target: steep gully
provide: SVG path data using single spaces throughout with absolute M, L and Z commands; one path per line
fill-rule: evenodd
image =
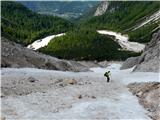
M 66 72 L 50 70 L 45 70 L 29 68 L 23 68 L 19 69 L 13 68 L 6 68 L 2 69 L 2 83 L 3 87 L 2 92 L 8 93 L 2 99 L 2 115 L 6 117 L 7 120 L 12 118 L 12 120 L 21 119 L 151 119 L 145 114 L 148 113 L 144 109 L 138 102 L 137 98 L 130 93 L 126 87 L 127 83 L 140 82 L 158 81 L 158 73 L 147 73 L 143 72 L 131 73 L 132 69 L 120 70 L 121 64 L 115 63 L 110 63 L 107 68 L 91 68 L 92 72 L 78 72 L 80 73 L 70 72 L 66 71 Z M 110 83 L 107 83 L 103 75 L 106 70 L 110 70 L 112 74 Z M 67 80 L 71 79 L 77 80 L 74 84 L 67 84 Z M 35 82 L 31 81 L 31 77 L 35 79 Z

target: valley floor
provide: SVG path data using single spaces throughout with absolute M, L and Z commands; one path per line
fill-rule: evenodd
M 112 63 L 106 68 L 91 68 L 89 72 L 81 72 L 77 73 L 73 72 L 66 72 L 49 70 L 45 70 L 29 68 L 23 68 L 19 69 L 11 68 L 2 68 L 1 73 L 2 83 L 1 81 L 2 91 L 2 114 L 7 120 L 28 119 L 26 120 L 41 119 L 61 119 L 75 119 L 85 119 L 89 120 L 98 119 L 150 119 L 147 114 L 147 111 L 139 103 L 137 97 L 132 95 L 132 93 L 128 90 L 127 86 L 129 83 L 140 82 L 159 81 L 159 73 L 145 73 L 141 72 L 131 73 L 132 69 L 120 70 L 121 64 L 116 63 Z M 107 83 L 106 79 L 103 75 L 106 70 L 111 70 L 111 82 Z

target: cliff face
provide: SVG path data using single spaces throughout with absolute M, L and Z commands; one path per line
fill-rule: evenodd
M 136 66 L 133 71 L 144 72 L 159 72 L 160 70 L 160 30 L 158 31 L 157 32 L 153 34 L 151 41 L 147 44 L 144 51 L 141 56 L 140 56 L 136 58 L 130 58 L 126 60 L 127 61 L 123 63 L 125 64 L 123 64 L 121 69 L 126 69 L 132 67 L 136 65 Z
M 34 68 L 47 69 L 58 70 L 67 71 L 65 70 L 72 71 L 84 71 L 88 70 L 87 68 L 80 64 L 74 61 L 61 60 L 54 57 L 53 57 L 36 52 L 21 46 L 21 45 L 15 43 L 10 41 L 7 39 L 3 37 L 1 39 L 1 67 L 21 68 L 25 67 Z
M 98 16 L 103 15 L 106 11 L 108 7 L 109 4 L 108 1 L 103 1 L 98 7 L 96 10 L 95 14 L 94 15 L 94 16 Z
M 138 63 L 135 68 L 134 71 L 138 71 L 151 72 L 159 72 L 160 70 L 160 29 L 157 33 L 153 34 L 152 40 L 149 42 L 144 51 L 142 55 L 138 57 Z

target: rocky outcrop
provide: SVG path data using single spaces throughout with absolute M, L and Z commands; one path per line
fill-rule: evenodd
M 96 10 L 95 14 L 94 15 L 94 16 L 98 16 L 103 15 L 106 11 L 108 7 L 109 4 L 108 1 L 103 1 L 98 7 Z
M 159 72 L 160 70 L 160 62 L 159 64 L 160 60 L 160 30 L 158 31 L 157 32 L 153 34 L 151 41 L 146 46 L 143 53 L 142 54 L 142 55 L 136 58 L 131 58 L 127 59 L 124 63 L 121 68 L 123 69 L 128 68 L 134 66 L 135 63 L 136 66 L 133 71 L 146 72 Z
M 132 57 L 130 58 L 129 58 L 125 61 L 120 69 L 121 69 L 121 70 L 130 68 L 136 65 L 137 63 L 138 65 L 138 57 Z
M 131 92 L 139 98 L 140 105 L 141 103 L 148 112 L 149 112 L 149 116 L 154 120 L 158 120 L 160 117 L 160 107 L 159 103 L 160 97 L 160 83 L 156 82 L 151 82 L 153 83 L 137 83 L 129 84 L 128 87 L 129 87 Z
M 89 69 L 81 64 L 74 61 L 61 60 L 54 57 L 53 57 L 36 52 L 29 49 L 21 46 L 21 45 L 15 43 L 3 37 L 1 39 L 1 59 L 1 67 L 21 68 L 26 67 L 32 68 L 47 69 L 57 70 L 68 71 L 86 71 Z
M 159 69 L 160 65 L 160 62 L 159 64 L 160 60 L 160 29 L 158 32 L 153 34 L 152 39 L 148 44 L 145 49 L 141 56 L 138 57 L 138 63 L 135 68 L 134 71 L 138 71 L 151 72 L 159 72 L 160 68 Z

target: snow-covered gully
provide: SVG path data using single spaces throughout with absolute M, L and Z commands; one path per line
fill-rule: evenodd
M 127 50 L 136 52 L 140 52 L 143 51 L 143 50 L 145 46 L 146 45 L 136 42 L 132 42 L 128 41 L 129 37 L 127 35 L 123 35 L 120 33 L 115 32 L 106 30 L 98 30 L 96 31 L 100 34 L 114 36 L 115 37 L 115 41 L 117 41 L 122 48 L 123 50 Z
M 35 50 L 39 49 L 48 45 L 48 44 L 53 38 L 58 37 L 65 35 L 65 33 L 60 33 L 62 34 L 52 35 L 48 36 L 44 38 L 37 40 L 31 44 L 27 46 L 27 48 Z
M 6 68 L 2 69 L 2 84 L 5 89 L 6 96 L 2 98 L 2 115 L 6 117 L 7 120 L 12 119 L 12 120 L 21 119 L 33 120 L 34 119 L 67 119 L 71 120 L 86 119 L 142 119 L 150 119 L 147 115 L 144 109 L 138 102 L 137 98 L 131 94 L 128 90 L 126 86 L 128 83 L 139 82 L 158 81 L 159 73 L 145 73 L 143 72 L 131 73 L 132 69 L 122 70 L 119 69 L 121 65 L 113 63 L 106 68 L 91 68 L 92 72 L 81 72 L 77 73 L 71 72 L 66 72 L 50 70 L 44 70 L 28 68 L 15 69 L 13 68 Z M 112 75 L 110 83 L 107 83 L 103 75 L 106 70 L 110 70 Z M 66 85 L 66 79 L 73 79 L 77 81 L 75 84 Z M 36 79 L 35 82 L 31 81 L 31 77 Z

